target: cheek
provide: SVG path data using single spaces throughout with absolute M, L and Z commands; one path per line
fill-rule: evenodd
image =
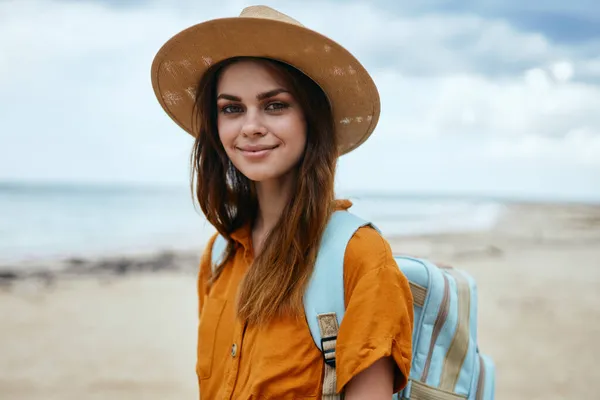
M 281 138 L 286 144 L 294 149 L 300 146 L 302 147 L 306 141 L 306 124 L 302 116 L 298 115 L 290 115 L 288 119 L 278 121 L 278 125 L 274 131 L 281 133 Z

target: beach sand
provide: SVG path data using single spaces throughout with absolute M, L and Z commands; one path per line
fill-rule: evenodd
M 195 272 L 199 255 L 197 251 L 101 260 L 70 260 L 57 265 L 56 261 L 29 266 L 4 266 L 0 273 L 0 398 L 13 400 L 48 399 L 197 399 L 197 384 L 194 370 L 197 315 Z M 417 255 L 450 264 L 473 273 L 479 286 L 479 338 L 481 350 L 494 358 L 497 365 L 497 399 L 596 399 L 600 386 L 595 361 L 600 359 L 600 346 L 596 341 L 600 334 L 600 206 L 515 204 L 507 207 L 506 215 L 493 230 L 485 232 L 388 238 L 395 252 Z

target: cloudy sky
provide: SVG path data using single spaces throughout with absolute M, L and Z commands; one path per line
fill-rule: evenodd
M 400 2 L 396 0 L 263 1 L 344 45 L 357 56 L 376 79 L 382 99 L 382 115 L 376 133 L 364 146 L 340 160 L 338 186 L 343 190 L 477 194 L 572 199 L 600 199 L 600 6 L 596 0 L 544 1 L 484 0 Z M 170 36 L 191 25 L 210 18 L 235 16 L 250 2 L 242 1 L 157 0 L 153 1 L 98 0 L 94 1 L 4 0 L 0 2 L 0 180 L 82 182 L 126 182 L 186 185 L 188 177 L 188 157 L 192 139 L 171 122 L 155 100 L 150 83 L 150 65 L 155 52 Z

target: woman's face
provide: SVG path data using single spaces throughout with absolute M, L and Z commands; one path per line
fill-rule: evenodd
M 263 182 L 283 177 L 297 165 L 303 154 L 306 142 L 306 124 L 303 110 L 284 84 L 272 71 L 259 61 L 245 60 L 230 65 L 223 70 L 217 85 L 217 107 L 218 113 L 217 124 L 220 139 L 228 156 L 236 168 L 249 179 L 256 182 Z

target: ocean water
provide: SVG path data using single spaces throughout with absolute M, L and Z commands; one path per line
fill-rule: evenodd
M 200 252 L 214 230 L 195 207 L 188 190 L 183 189 L 124 186 L 90 186 L 0 183 L 0 263 L 60 257 L 84 257 L 146 251 L 188 249 L 196 249 Z M 349 198 L 353 203 L 352 211 L 373 222 L 387 235 L 395 235 L 478 230 L 492 226 L 503 212 L 503 204 L 497 201 L 423 196 L 395 196 L 372 193 L 367 194 L 341 193 L 339 197 Z

